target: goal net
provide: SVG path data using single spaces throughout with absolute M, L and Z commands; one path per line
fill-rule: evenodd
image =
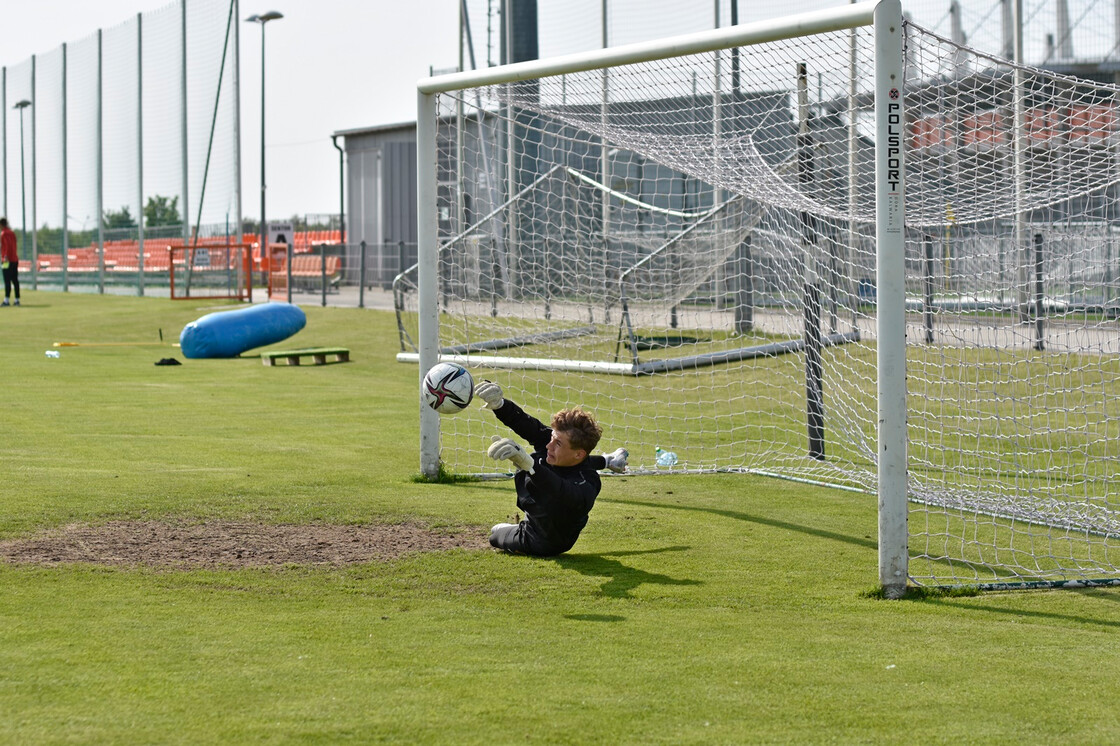
M 903 582 L 937 585 L 1083 584 L 1120 578 L 1120 499 L 1116 444 L 1120 435 L 1120 277 L 1117 88 L 1023 67 L 958 46 L 910 23 L 893 85 L 876 50 L 876 28 L 847 8 L 847 21 L 819 25 L 816 13 L 720 47 L 720 32 L 705 34 L 714 48 L 679 56 L 618 53 L 600 64 L 542 63 L 530 78 L 523 64 L 434 87 L 426 115 L 436 169 L 425 214 L 436 231 L 427 292 L 422 263 L 401 273 L 394 284 L 402 362 L 460 361 L 543 419 L 564 406 L 583 405 L 604 424 L 604 448 L 627 447 L 635 473 L 752 472 L 880 495 L 897 479 L 907 499 L 899 515 L 880 512 L 880 579 L 889 584 L 883 531 L 904 531 Z M 451 472 L 488 475 L 506 472 L 484 456 L 494 420 L 473 412 L 435 419 L 438 436 L 422 424 L 421 448 Z M 883 226 L 904 217 L 895 252 Z M 658 446 L 679 455 L 671 468 L 655 463 Z M 891 398 L 906 404 L 896 419 Z

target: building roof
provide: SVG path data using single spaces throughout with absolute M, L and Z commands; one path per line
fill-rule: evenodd
M 416 126 L 416 121 L 410 121 L 396 123 L 370 126 L 341 130 L 336 131 L 331 135 L 336 136 L 355 136 L 388 132 L 399 130 L 415 130 Z

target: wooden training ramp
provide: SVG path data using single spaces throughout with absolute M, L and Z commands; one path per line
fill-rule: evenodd
M 301 358 L 311 357 L 315 365 L 322 365 L 327 363 L 328 356 L 332 356 L 335 362 L 349 362 L 349 348 L 333 347 L 331 348 L 311 348 L 294 350 L 262 352 L 260 356 L 264 366 L 274 366 L 279 358 L 285 360 L 287 365 L 300 365 Z

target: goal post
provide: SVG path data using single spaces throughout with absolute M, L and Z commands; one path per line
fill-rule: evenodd
M 874 16 L 875 72 L 874 106 L 876 135 L 875 153 L 877 322 L 878 478 L 879 582 L 888 596 L 901 596 L 908 584 L 908 555 L 906 391 L 905 203 L 905 168 L 903 88 L 903 29 L 900 3 L 894 2 L 879 5 Z
M 426 88 L 422 82 L 418 87 L 417 141 L 417 198 L 418 210 L 417 249 L 417 278 L 419 358 L 418 390 L 427 372 L 439 362 L 439 334 L 437 270 L 439 259 L 438 212 L 436 179 L 437 159 L 437 111 L 435 94 L 441 91 L 439 87 Z M 429 478 L 437 477 L 440 466 L 440 416 L 419 397 L 420 427 L 420 473 Z

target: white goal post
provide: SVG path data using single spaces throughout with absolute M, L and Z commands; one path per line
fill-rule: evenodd
M 898 595 L 908 583 L 907 524 L 904 241 L 903 54 L 903 24 L 899 0 L 881 0 L 773 20 L 583 54 L 429 78 L 418 82 L 418 271 L 417 275 L 418 321 L 417 357 L 420 377 L 441 359 L 439 293 L 440 235 L 438 193 L 438 95 L 445 92 L 535 80 L 713 52 L 779 40 L 866 27 L 874 28 L 875 227 L 877 304 L 878 415 L 879 579 L 887 594 Z M 420 406 L 420 462 L 422 474 L 434 477 L 440 469 L 440 418 L 433 410 Z

